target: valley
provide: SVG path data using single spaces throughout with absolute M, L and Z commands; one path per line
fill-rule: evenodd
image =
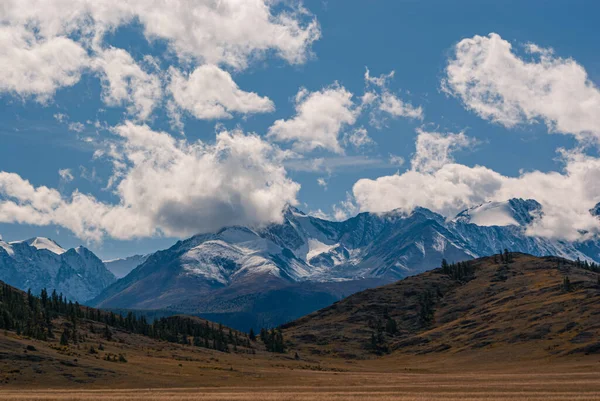
M 240 338 L 235 350 L 230 343 L 226 352 L 193 345 L 192 337 L 160 340 L 117 327 L 110 327 L 110 341 L 106 337 L 104 324 L 84 319 L 78 323 L 79 340 L 62 346 L 58 337 L 44 341 L 26 337 L 11 330 L 0 332 L 1 399 L 14 400 L 142 399 L 235 400 L 277 399 L 310 400 L 370 399 L 375 400 L 451 400 L 465 399 L 516 400 L 592 400 L 600 397 L 600 354 L 599 339 L 600 291 L 599 274 L 584 265 L 554 257 L 542 258 L 515 253 L 508 256 L 494 256 L 477 259 L 461 266 L 452 264 L 384 286 L 360 292 L 330 306 L 282 326 L 285 352 L 268 352 L 261 338 L 248 342 L 244 333 L 234 334 Z M 379 332 L 377 320 L 386 316 L 396 322 L 396 329 Z M 60 316 L 54 322 L 55 332 L 72 324 Z M 425 314 L 422 292 L 433 293 Z M 373 344 L 373 335 L 383 337 Z M 569 277 L 569 286 L 565 288 L 565 277 Z M 125 361 L 115 360 L 122 354 Z

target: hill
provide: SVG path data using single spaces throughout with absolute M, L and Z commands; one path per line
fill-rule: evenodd
M 597 266 L 553 257 L 536 257 L 524 254 L 512 254 L 508 257 L 496 255 L 433 270 L 381 287 L 367 290 L 353 295 L 328 307 L 282 326 L 283 331 L 291 346 L 311 355 L 332 356 L 347 358 L 370 358 L 378 354 L 394 353 L 417 355 L 435 354 L 445 358 L 464 353 L 474 353 L 492 349 L 506 351 L 505 359 L 515 350 L 527 357 L 542 357 L 600 353 L 600 271 Z

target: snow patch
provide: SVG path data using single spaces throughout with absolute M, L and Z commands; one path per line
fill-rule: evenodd
M 445 251 L 447 242 L 446 238 L 442 235 L 438 233 L 434 238 L 433 246 L 434 250 L 438 251 L 438 252 L 442 253 Z
M 9 243 L 4 242 L 0 240 L 0 248 L 3 248 L 10 256 L 14 256 L 14 251 Z
M 509 202 L 489 202 L 466 210 L 460 213 L 457 219 L 463 219 L 467 222 L 481 226 L 498 226 L 519 225 L 518 221 L 513 216 L 513 210 Z
M 328 245 L 316 239 L 308 239 L 308 247 L 309 249 L 306 256 L 306 260 L 309 260 L 323 253 L 329 252 L 333 249 L 340 245 L 338 244 Z
M 30 239 L 22 241 L 16 241 L 10 242 L 10 244 L 25 243 L 39 250 L 44 250 L 42 249 L 48 250 L 58 255 L 62 254 L 67 251 L 59 245 L 54 241 L 48 238 L 42 237 L 35 237 Z

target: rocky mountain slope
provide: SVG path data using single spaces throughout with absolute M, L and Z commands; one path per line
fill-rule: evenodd
M 116 278 L 90 250 L 82 246 L 66 250 L 48 238 L 37 237 L 24 241 L 17 241 L 8 243 L 0 240 L 0 279 L 11 285 L 24 290 L 30 289 L 38 295 L 43 287 L 50 291 L 55 290 L 73 301 L 83 302 L 96 296 L 105 288 L 114 282 Z
M 522 254 L 513 254 L 508 260 L 495 256 L 476 259 L 458 267 L 463 272 L 458 276 L 440 268 L 381 287 L 367 290 L 353 295 L 328 307 L 283 326 L 284 335 L 304 354 L 337 356 L 347 358 L 368 358 L 378 354 L 393 353 L 420 354 L 443 353 L 447 356 L 486 349 L 505 349 L 505 353 L 520 352 L 549 356 L 600 353 L 600 269 L 596 267 L 596 272 L 587 270 L 570 261 L 554 257 L 538 257 Z
M 104 260 L 103 262 L 106 268 L 115 275 L 116 278 L 123 278 L 128 274 L 136 267 L 143 263 L 147 259 L 149 255 L 133 255 L 128 257 L 109 260 Z
M 115 308 L 156 309 L 170 308 L 189 313 L 208 314 L 213 318 L 241 329 L 279 324 L 325 306 L 345 295 L 386 282 L 391 282 L 438 266 L 442 258 L 456 262 L 495 253 L 503 249 L 537 255 L 558 255 L 569 259 L 600 260 L 600 248 L 596 240 L 583 243 L 568 243 L 525 235 L 526 226 L 541 215 L 541 206 L 534 200 L 513 199 L 506 202 L 487 203 L 461 212 L 455 219 L 448 221 L 442 216 L 420 207 L 408 214 L 397 211 L 382 214 L 362 213 L 343 222 L 333 222 L 309 216 L 292 207 L 285 211 L 283 223 L 255 230 L 245 227 L 227 227 L 216 233 L 199 235 L 177 243 L 169 249 L 155 253 L 127 276 L 110 286 L 91 302 L 94 306 Z M 286 312 L 274 312 L 283 304 L 302 306 L 286 308 Z

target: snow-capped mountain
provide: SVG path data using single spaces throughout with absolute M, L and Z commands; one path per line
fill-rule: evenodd
M 16 241 L 8 243 L 0 240 L 0 280 L 18 288 L 25 290 L 31 289 L 33 293 L 38 294 L 44 287 L 50 292 L 54 290 L 66 296 L 69 300 L 83 302 L 96 296 L 105 288 L 114 282 L 116 278 L 92 252 L 82 246 L 66 250 L 51 239 L 41 237 L 37 237 L 23 241 Z
M 541 216 L 542 212 L 542 205 L 534 200 L 513 199 L 503 202 L 488 202 L 465 210 L 459 213 L 454 220 L 458 222 L 475 224 L 481 226 L 525 226 Z
M 110 260 L 104 260 L 103 262 L 107 269 L 114 274 L 116 278 L 123 278 L 136 267 L 143 263 L 148 258 L 149 254 L 145 255 L 135 255 L 123 258 L 114 259 Z
M 227 227 L 216 233 L 199 235 L 177 243 L 167 250 L 156 252 L 124 278 L 110 286 L 91 302 L 96 306 L 147 309 L 170 308 L 182 311 L 207 314 L 237 328 L 246 329 L 239 321 L 255 325 L 257 321 L 278 324 L 294 316 L 278 314 L 275 318 L 269 313 L 280 307 L 283 299 L 292 304 L 291 300 L 304 306 L 303 313 L 308 313 L 334 301 L 339 297 L 375 284 L 392 281 L 439 266 L 442 258 L 458 261 L 496 253 L 504 249 L 538 255 L 558 255 L 573 259 L 600 260 L 600 247 L 597 242 L 569 243 L 527 236 L 524 227 L 542 214 L 541 205 L 534 200 L 512 199 L 506 202 L 487 203 L 464 211 L 451 220 L 424 208 L 417 208 L 410 214 L 394 211 L 382 214 L 362 213 L 343 222 L 332 222 L 307 215 L 290 206 L 285 212 L 283 223 L 255 230 L 245 227 Z

